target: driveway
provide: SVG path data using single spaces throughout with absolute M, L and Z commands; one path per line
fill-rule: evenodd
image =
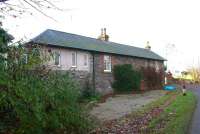
M 196 94 L 198 98 L 197 97 L 198 100 L 196 109 L 194 113 L 193 118 L 190 129 L 190 134 L 200 134 L 200 86 L 192 86 L 188 87 L 188 89 L 192 89 L 192 91 Z
M 117 95 L 114 97 L 109 98 L 105 103 L 101 103 L 99 104 L 91 110 L 91 114 L 98 118 L 101 121 L 107 121 L 120 118 L 121 117 L 131 113 L 132 112 L 155 100 L 166 94 L 166 91 L 162 90 L 152 90 L 154 91 L 149 91 L 142 94 L 137 94 L 121 95 Z

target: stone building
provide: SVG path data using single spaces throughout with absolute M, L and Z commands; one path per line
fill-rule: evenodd
M 113 79 L 112 70 L 115 65 L 120 64 L 133 64 L 134 68 L 139 69 L 142 67 L 146 67 L 150 66 L 156 68 L 156 70 L 160 70 L 164 72 L 164 64 L 162 63 L 166 60 L 157 54 L 150 50 L 149 43 L 147 49 L 111 42 L 109 41 L 109 37 L 106 33 L 106 28 L 101 29 L 101 35 L 97 39 L 83 36 L 59 31 L 51 30 L 47 30 L 42 33 L 30 41 L 31 44 L 36 44 L 41 46 L 45 53 L 49 53 L 50 52 L 54 54 L 54 58 L 46 64 L 50 65 L 53 70 L 67 70 L 79 81 L 81 86 L 84 86 L 85 81 L 89 81 L 90 85 L 98 92 L 102 94 L 107 94 L 113 92 L 112 85 Z

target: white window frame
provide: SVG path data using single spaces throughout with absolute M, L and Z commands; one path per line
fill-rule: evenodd
M 84 67 L 88 67 L 89 62 L 89 58 L 88 54 L 84 54 L 83 57 L 83 65 Z
M 158 64 L 159 63 L 155 62 L 155 66 L 156 72 L 159 72 L 160 69 Z
M 57 66 L 61 66 L 61 53 L 59 51 L 55 51 L 54 54 L 54 65 Z M 58 60 L 58 64 L 56 64 L 56 54 L 59 54 Z
M 103 59 L 104 63 L 104 72 L 111 72 L 112 68 L 112 61 L 111 56 L 108 55 L 104 55 Z
M 28 54 L 23 54 L 24 62 L 24 64 L 28 64 Z
M 0 53 L 0 55 L 7 59 L 8 55 L 7 53 L 3 54 Z M 5 60 L 4 62 L 5 64 L 6 69 L 8 65 L 8 64 L 7 60 Z
M 72 57 L 72 67 L 77 67 L 77 52 L 72 52 L 72 56 L 71 54 Z M 74 62 L 76 64 L 73 65 Z M 73 57 L 74 56 L 76 57 Z M 74 60 L 76 61 L 73 61 Z

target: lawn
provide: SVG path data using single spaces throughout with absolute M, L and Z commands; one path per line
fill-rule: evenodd
M 177 92 L 177 95 L 175 100 L 169 105 L 165 108 L 164 107 L 164 111 L 158 117 L 154 119 L 150 122 L 148 127 L 152 130 L 157 133 L 162 133 L 169 134 L 167 133 L 174 134 L 186 134 L 188 130 L 189 125 L 193 114 L 193 112 L 196 106 L 196 98 L 194 94 L 190 91 L 188 91 L 186 96 L 184 96 L 179 92 Z

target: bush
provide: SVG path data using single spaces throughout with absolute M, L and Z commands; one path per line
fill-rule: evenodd
M 36 55 L 30 49 L 29 56 L 29 61 L 27 65 L 22 62 L 23 59 L 24 49 L 21 45 L 18 46 L 10 47 L 8 52 L 8 56 L 6 60 L 7 64 L 8 65 L 4 65 L 0 60 L 1 66 L 0 71 L 0 133 L 38 134 L 51 133 L 75 133 L 80 134 L 89 132 L 90 126 L 90 121 L 87 115 L 79 104 L 78 99 L 80 96 L 79 88 L 75 82 L 71 80 L 67 73 L 52 72 L 40 66 L 40 56 Z M 5 77 L 1 77 L 2 73 Z
M 130 64 L 126 64 L 122 65 L 118 65 L 114 66 L 113 72 L 114 78 L 113 88 L 114 88 L 116 92 L 129 92 L 135 90 L 139 90 L 140 88 L 141 76 L 140 72 L 137 71 L 133 69 L 132 65 Z
M 95 89 L 93 89 L 92 85 L 89 80 L 89 78 L 86 78 L 85 86 L 84 87 L 82 91 L 81 90 L 81 95 L 79 101 L 80 99 L 80 102 L 97 101 L 100 100 L 100 96 L 101 97 L 99 93 L 95 92 Z
M 164 77 L 163 71 L 160 70 L 156 71 L 157 70 L 153 67 L 149 67 L 145 68 L 142 68 L 141 72 L 142 71 L 143 80 L 144 79 L 149 89 L 152 90 L 157 88 L 161 88 L 163 83 L 163 75 Z
M 46 77 L 41 77 L 35 76 L 31 73 L 32 74 L 27 74 L 21 79 L 17 81 L 15 85 L 9 85 L 11 86 L 5 93 L 3 91 L 4 97 L 0 99 L 6 99 L 8 102 L 1 104 L 0 108 L 4 107 L 5 108 L 0 110 L 2 115 L 5 110 L 12 111 L 6 116 L 9 117 L 3 121 L 6 121 L 1 123 L 5 128 L 8 124 L 6 123 L 8 119 L 14 122 L 18 122 L 19 124 L 13 128 L 12 132 L 23 133 L 55 133 L 58 131 L 65 131 L 69 133 L 75 132 L 78 133 L 82 133 L 88 130 L 89 122 L 90 121 L 86 118 L 86 114 L 83 113 L 81 108 L 77 102 L 80 94 L 78 89 L 75 84 L 75 83 L 70 80 L 67 74 L 62 74 L 54 73 L 50 74 Z

